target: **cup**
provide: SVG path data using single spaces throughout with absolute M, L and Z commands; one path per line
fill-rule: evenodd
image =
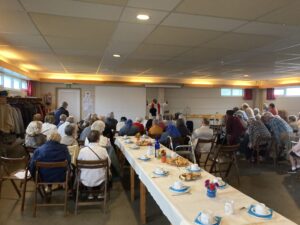
M 201 214 L 199 219 L 202 224 L 206 225 L 210 225 L 214 223 L 214 219 L 213 214 L 211 211 L 203 210 L 203 212 Z
M 155 173 L 158 174 L 163 174 L 165 172 L 163 168 L 158 167 L 158 168 L 155 169 Z
M 266 215 L 268 214 L 268 210 L 266 206 L 264 205 L 266 204 L 260 203 L 259 203 L 255 205 L 255 212 L 260 215 Z
M 176 158 L 177 157 L 177 153 L 176 152 L 172 152 L 171 154 L 171 158 Z
M 153 146 L 148 146 L 147 153 L 148 157 L 149 156 L 153 155 Z
M 143 159 L 147 159 L 148 158 L 147 155 L 143 155 L 139 158 Z
M 191 164 L 190 167 L 191 170 L 198 170 L 199 168 L 198 164 Z
M 184 184 L 180 181 L 176 181 L 173 185 L 173 188 L 176 189 L 182 189 L 183 185 Z
M 232 200 L 226 200 L 224 204 L 224 211 L 226 215 L 230 215 L 234 214 L 234 201 Z

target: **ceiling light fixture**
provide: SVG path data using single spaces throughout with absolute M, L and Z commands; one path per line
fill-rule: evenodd
M 118 58 L 122 57 L 121 56 L 120 54 L 113 54 L 113 57 Z
M 149 15 L 145 14 L 138 14 L 136 18 L 139 20 L 146 21 L 150 19 Z
M 248 77 L 250 76 L 246 74 L 244 75 L 242 76 L 244 77 Z

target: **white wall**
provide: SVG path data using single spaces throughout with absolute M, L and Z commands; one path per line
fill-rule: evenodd
M 253 101 L 247 101 L 243 100 L 243 97 L 221 97 L 220 92 L 220 88 L 183 88 L 179 89 L 165 89 L 165 100 L 167 100 L 169 104 L 170 113 L 183 112 L 186 107 L 190 108 L 191 114 L 212 114 L 216 113 L 225 114 L 226 110 L 232 108 L 236 106 L 240 107 L 244 102 L 248 103 L 252 108 L 253 104 Z
M 114 112 L 116 119 L 119 120 L 121 116 L 125 116 L 134 120 L 137 117 L 144 116 L 146 113 L 146 88 L 131 87 L 107 86 L 95 86 L 95 110 L 97 114 L 106 115 L 110 112 Z

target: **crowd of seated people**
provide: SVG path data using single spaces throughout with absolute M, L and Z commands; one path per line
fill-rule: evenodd
M 34 174 L 34 164 L 36 160 L 48 162 L 53 162 L 65 160 L 70 161 L 70 156 L 67 146 L 82 145 L 77 159 L 86 160 L 95 160 L 108 158 L 109 164 L 114 168 L 118 167 L 117 157 L 115 155 L 113 145 L 113 139 L 115 135 L 124 136 L 133 136 L 138 133 L 147 135 L 158 140 L 163 144 L 167 144 L 170 136 L 173 139 L 183 139 L 190 137 L 196 153 L 209 152 L 211 148 L 211 143 L 202 143 L 197 146 L 197 140 L 211 140 L 215 138 L 215 134 L 210 125 L 210 119 L 204 118 L 201 122 L 200 127 L 192 131 L 187 128 L 185 119 L 183 115 L 179 114 L 173 119 L 164 120 L 160 114 L 155 117 L 145 118 L 137 117 L 134 122 L 129 118 L 127 119 L 124 115 L 119 121 L 114 118 L 113 111 L 107 117 L 101 116 L 94 113 L 89 115 L 79 126 L 72 115 L 67 116 L 61 113 L 51 114 L 46 115 L 43 124 L 39 115 L 35 115 L 32 122 L 26 127 L 25 146 L 35 149 L 30 164 L 30 171 Z M 279 116 L 278 111 L 272 102 L 268 107 L 265 106 L 262 112 L 257 108 L 252 109 L 249 105 L 245 103 L 240 108 L 236 107 L 232 109 L 227 110 L 224 119 L 224 137 L 220 139 L 219 144 L 224 144 L 231 145 L 240 144 L 240 152 L 245 154 L 246 158 L 251 161 L 259 160 L 263 160 L 269 157 L 270 140 L 273 140 L 273 147 L 280 149 L 287 150 L 285 147 L 291 136 L 296 135 L 299 130 L 300 124 L 300 118 L 295 116 L 288 116 L 288 122 Z M 102 184 L 104 177 L 104 173 L 101 169 L 92 171 L 87 169 L 82 171 L 81 176 L 82 183 L 89 188 L 97 187 Z M 289 153 L 289 159 L 292 167 L 289 173 L 294 173 L 300 169 L 300 141 Z M 49 180 L 58 179 L 63 179 L 64 172 L 58 170 L 55 172 L 46 170 L 40 174 Z M 260 152 L 261 156 L 257 157 L 255 150 L 258 146 L 265 150 Z M 89 195 L 88 198 L 92 200 L 95 196 Z M 59 111 L 60 112 L 64 111 L 64 107 Z

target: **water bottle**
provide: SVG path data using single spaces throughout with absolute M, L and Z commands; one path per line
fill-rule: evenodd
M 155 158 L 159 157 L 158 156 L 158 152 L 160 148 L 160 144 L 158 140 L 158 138 L 156 138 L 155 145 Z

